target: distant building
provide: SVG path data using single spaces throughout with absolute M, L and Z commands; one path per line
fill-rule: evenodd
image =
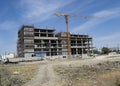
M 15 58 L 15 54 L 13 53 L 9 53 L 5 55 L 2 55 L 3 60 L 4 59 L 9 58 L 7 59 L 14 58 Z
M 0 54 L 0 59 L 2 59 L 2 56 Z
M 57 34 L 55 34 L 55 30 L 53 29 L 46 29 L 36 28 L 32 26 L 22 26 L 18 32 L 17 49 L 18 58 L 19 57 L 27 57 L 44 56 L 49 56 L 47 57 L 52 56 L 67 56 L 67 39 L 66 32 L 61 32 Z M 68 35 L 70 35 L 71 47 L 71 54 L 74 55 L 88 54 L 88 55 L 92 52 L 90 52 L 92 49 L 92 38 L 87 35 L 70 34 Z

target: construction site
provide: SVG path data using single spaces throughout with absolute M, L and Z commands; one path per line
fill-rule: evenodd
M 0 11 L 1 9 L 0 18 L 0 86 L 120 86 L 120 28 L 120 0 L 101 0 L 103 1 L 97 0 L 63 0 L 0 0 Z
M 57 56 L 61 57 L 66 58 L 66 57 L 68 54 L 68 45 L 67 36 L 66 32 L 61 32 L 57 34 L 55 34 L 55 30 L 53 29 L 46 29 L 36 28 L 33 26 L 22 26 L 20 30 L 19 29 L 18 34 L 17 49 L 18 57 L 31 57 L 46 56 L 48 57 L 53 56 Z M 69 55 L 80 55 L 85 54 L 89 55 L 91 54 L 92 46 L 92 38 L 87 35 L 70 34 L 69 32 L 70 42 L 70 46 Z
M 93 46 L 92 43 L 92 37 L 89 37 L 89 35 L 71 34 L 68 29 L 68 18 L 69 16 L 73 17 L 88 18 L 92 18 L 92 16 L 82 16 L 67 14 L 63 14 L 55 13 L 55 16 L 59 17 L 62 16 L 65 18 L 66 28 L 66 32 L 60 32 L 56 34 L 55 33 L 55 29 L 45 28 L 37 28 L 33 26 L 25 25 L 22 26 L 18 32 L 17 49 L 17 53 L 18 57 L 51 57 L 56 58 L 61 57 L 59 58 L 73 57 L 78 55 L 80 56 L 87 55 L 87 56 L 91 55 Z

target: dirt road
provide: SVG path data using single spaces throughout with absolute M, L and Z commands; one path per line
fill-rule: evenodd
M 95 64 L 101 62 L 107 61 L 120 60 L 120 58 L 104 58 L 107 56 L 104 56 L 100 57 L 91 59 L 81 60 L 67 61 L 56 62 L 54 61 L 50 62 L 46 62 L 46 64 L 40 65 L 40 67 L 38 73 L 34 78 L 24 85 L 22 86 L 62 86 L 60 85 L 61 83 L 59 80 L 59 78 L 55 73 L 53 69 L 53 66 L 56 65 L 62 65 L 75 66 L 90 65 Z
M 53 64 L 48 64 L 40 66 L 38 73 L 33 79 L 24 85 L 25 86 L 56 86 L 57 83 L 54 82 L 57 82 L 58 79 L 53 70 L 52 65 Z

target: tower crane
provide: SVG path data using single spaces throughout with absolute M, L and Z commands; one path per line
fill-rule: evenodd
M 59 16 L 57 17 L 64 16 L 65 18 L 66 25 L 66 29 L 67 41 L 67 55 L 70 56 L 71 54 L 71 49 L 70 45 L 71 47 L 70 40 L 70 34 L 68 28 L 68 18 L 69 16 L 74 17 L 85 18 L 83 19 L 90 18 L 97 18 L 94 16 L 85 16 L 79 15 L 67 14 L 63 14 L 55 13 L 55 16 Z

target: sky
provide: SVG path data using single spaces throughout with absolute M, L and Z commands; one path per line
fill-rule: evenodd
M 63 16 L 59 17 L 55 16 L 54 13 L 69 14 L 81 16 L 94 16 L 96 17 L 87 18 L 75 17 L 69 16 L 69 29 L 70 33 L 77 34 L 83 34 L 88 35 L 93 38 L 93 45 L 98 48 L 105 46 L 110 47 L 115 47 L 119 45 L 120 43 L 120 0 L 0 0 L 0 54 L 2 54 L 10 52 L 16 52 L 17 34 L 18 30 L 23 26 L 21 25 L 34 25 L 34 27 L 43 28 L 48 28 L 55 29 L 57 34 L 59 32 L 64 32 L 66 31 L 65 20 Z

